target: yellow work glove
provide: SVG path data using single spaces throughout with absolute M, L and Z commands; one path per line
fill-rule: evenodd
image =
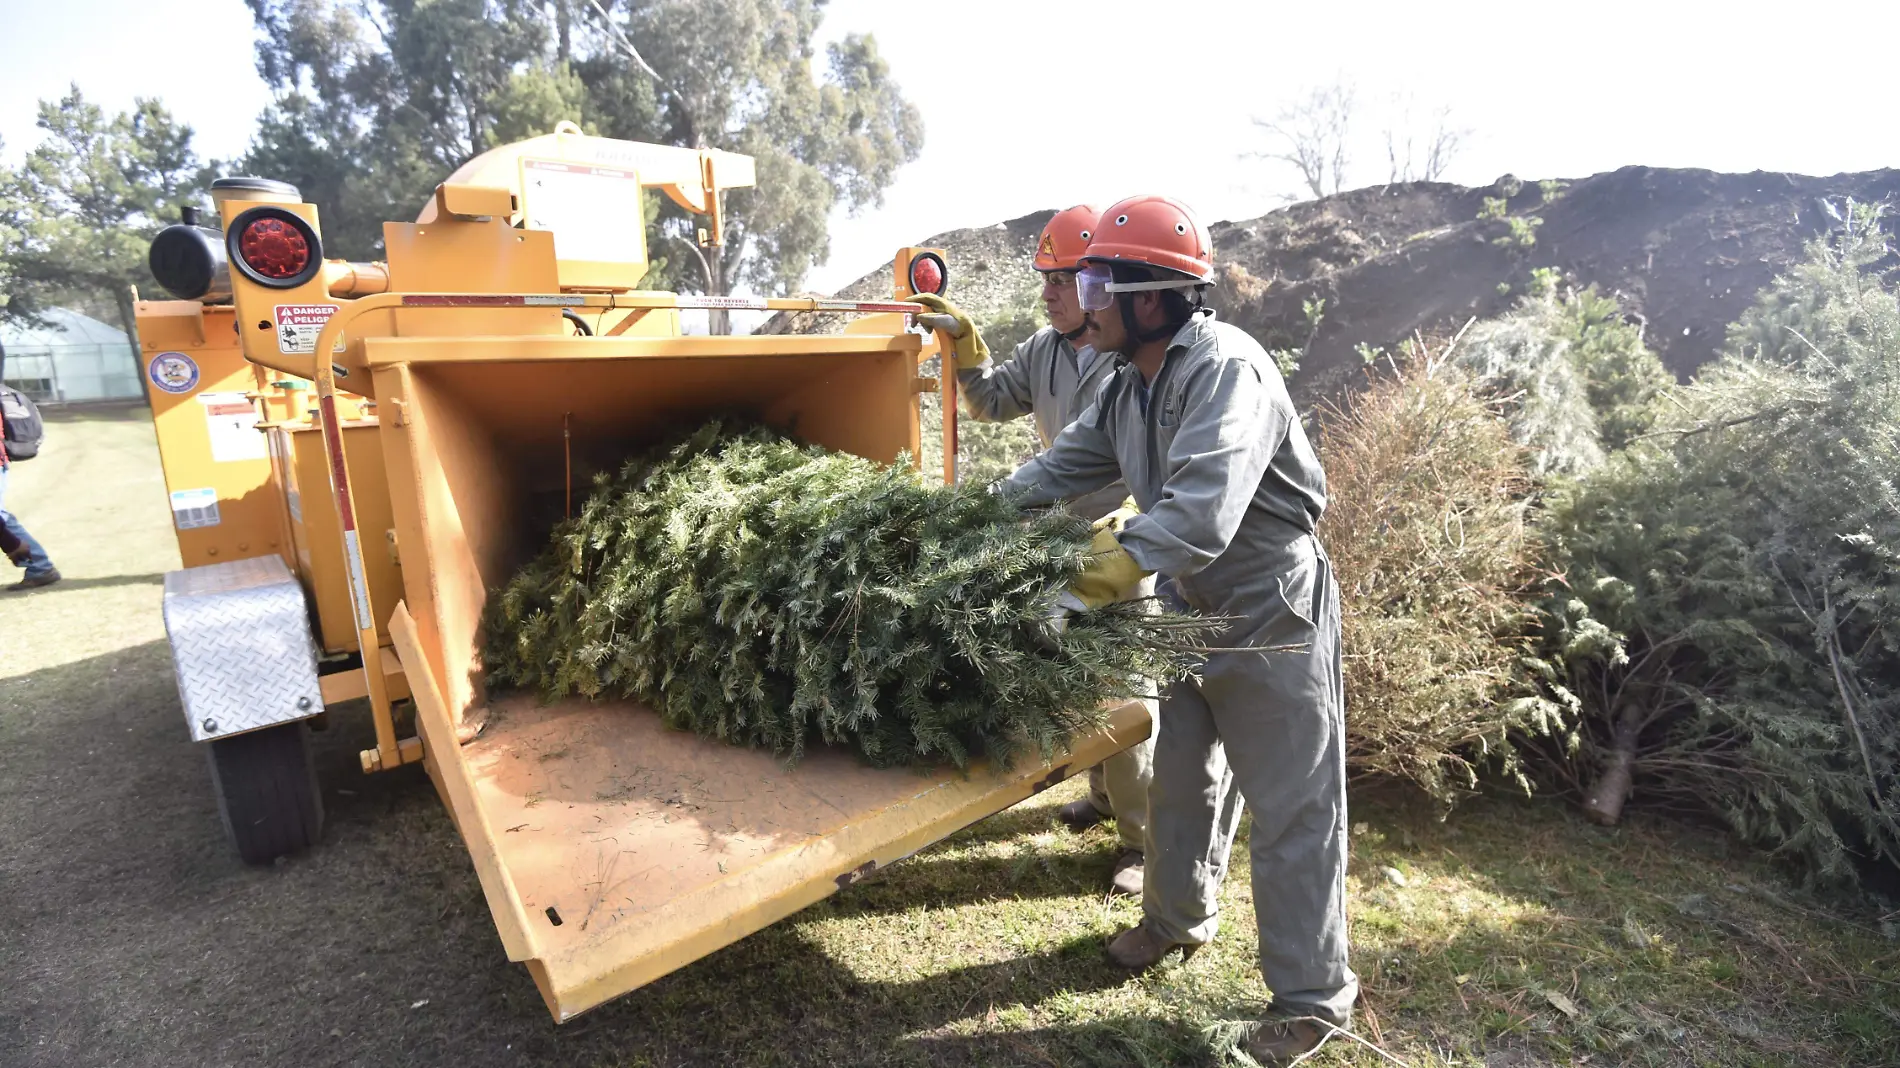
M 1148 574 L 1121 545 L 1116 535 L 1120 523 L 1110 522 L 1122 516 L 1116 513 L 1098 523 L 1092 543 L 1090 560 L 1084 570 L 1071 584 L 1069 592 L 1086 608 L 1092 610 L 1133 598 L 1140 584 Z
M 972 370 L 980 368 L 989 358 L 989 351 L 971 319 L 959 308 L 939 295 L 920 293 L 908 299 L 930 308 L 933 314 L 929 316 L 919 316 L 920 320 L 943 318 L 951 321 L 946 332 L 952 335 L 955 348 L 954 362 L 958 370 Z M 940 325 L 936 322 L 925 322 L 934 329 Z
M 1148 574 L 1121 545 L 1116 536 L 1138 510 L 1132 497 L 1124 500 L 1123 507 L 1095 522 L 1089 560 L 1082 573 L 1073 580 L 1069 589 L 1058 598 L 1048 620 L 1049 630 L 1058 635 L 1064 633 L 1070 616 L 1134 598 L 1139 586 Z

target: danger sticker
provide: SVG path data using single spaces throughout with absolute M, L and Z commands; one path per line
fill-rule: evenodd
M 170 499 L 175 524 L 178 530 L 182 531 L 220 525 L 221 519 L 217 494 L 214 488 L 202 488 L 171 492 Z
M 330 304 L 275 305 L 274 311 L 278 348 L 282 354 L 305 355 L 314 353 L 318 337 L 324 326 L 337 310 L 337 306 Z M 343 351 L 340 343 L 336 351 Z

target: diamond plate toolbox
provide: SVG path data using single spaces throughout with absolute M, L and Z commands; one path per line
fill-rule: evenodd
M 172 571 L 165 576 L 163 612 L 184 712 L 194 741 L 206 741 L 306 718 L 323 711 L 315 655 L 302 588 L 281 559 L 272 555 Z

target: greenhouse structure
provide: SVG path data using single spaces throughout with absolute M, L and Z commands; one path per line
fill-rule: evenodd
M 0 372 L 6 383 L 43 405 L 141 399 L 143 395 L 135 346 L 123 330 L 69 309 L 54 308 L 42 313 L 38 326 L 16 321 L 0 322 L 0 353 L 4 353 L 4 365 Z

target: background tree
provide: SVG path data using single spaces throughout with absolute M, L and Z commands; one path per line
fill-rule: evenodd
M 1270 119 L 1254 117 L 1253 124 L 1267 135 L 1271 148 L 1251 154 L 1252 158 L 1276 161 L 1295 167 L 1306 190 L 1316 199 L 1339 192 L 1344 188 L 1345 172 L 1350 161 L 1349 140 L 1356 103 L 1356 91 L 1350 83 L 1342 81 L 1309 89 Z
M 904 99 L 870 36 L 852 34 L 826 48 L 824 78 L 815 77 L 813 38 L 822 19 L 822 3 L 811 0 L 631 0 L 619 8 L 604 6 L 618 39 L 633 44 L 658 77 L 645 79 L 658 113 L 658 130 L 632 128 L 604 106 L 591 111 L 604 134 L 746 153 L 758 160 L 758 187 L 728 194 L 725 247 L 700 250 L 692 238 L 694 223 L 669 203 L 662 226 L 668 245 L 699 270 L 673 276 L 679 287 L 723 295 L 741 287 L 772 295 L 793 291 L 828 253 L 828 216 L 840 204 L 851 212 L 880 202 L 898 167 L 918 156 L 924 139 L 919 111 Z M 596 103 L 621 98 L 645 71 L 624 50 L 619 57 L 582 64 L 582 74 Z
M 1292 166 L 1305 192 L 1315 198 L 1338 194 L 1356 179 L 1352 176 L 1354 152 L 1373 148 L 1371 138 L 1354 138 L 1362 117 L 1357 89 L 1350 81 L 1340 80 L 1331 84 L 1307 88 L 1270 118 L 1254 117 L 1252 123 L 1266 137 L 1266 149 L 1242 154 L 1242 159 L 1265 160 Z M 1450 107 L 1441 107 L 1422 119 L 1416 99 L 1409 93 L 1393 94 L 1379 124 L 1387 164 L 1387 183 L 1442 180 L 1473 131 L 1454 123 Z
M 321 210 L 327 251 L 334 255 L 363 259 L 381 255 L 381 222 L 412 218 L 435 185 L 467 159 L 497 142 L 497 124 L 506 119 L 504 133 L 515 134 L 546 114 L 579 106 L 579 95 L 549 54 L 544 11 L 516 0 L 391 0 L 348 7 L 330 0 L 248 0 L 260 32 L 257 71 L 277 96 L 260 120 L 244 169 L 292 183 Z
M 201 205 L 211 169 L 200 162 L 191 146 L 192 128 L 178 123 L 158 101 L 139 99 L 131 111 L 109 117 L 74 87 L 61 101 L 40 103 L 38 126 L 49 135 L 14 169 L 0 167 L 0 295 L 0 318 L 32 319 L 53 305 L 68 305 L 101 317 L 116 317 L 130 337 L 137 338 L 130 286 L 151 290 L 158 285 L 146 266 L 150 239 L 159 229 L 179 219 L 182 205 Z
M 1383 133 L 1388 163 L 1388 183 L 1441 180 L 1473 131 L 1453 124 L 1449 106 L 1439 108 L 1432 116 L 1428 124 L 1421 125 L 1414 120 L 1415 100 L 1408 94 L 1395 100 Z
M 920 115 L 903 97 L 871 38 L 854 34 L 827 47 L 820 76 L 813 40 L 822 18 L 821 0 L 558 0 L 550 5 L 501 0 L 372 0 L 353 10 L 328 0 L 249 0 L 260 31 L 259 72 L 279 95 L 262 119 L 246 167 L 294 183 L 323 211 L 326 242 L 337 255 L 368 257 L 380 252 L 380 221 L 410 217 L 439 180 L 481 149 L 549 131 L 562 118 L 603 136 L 747 153 L 758 159 L 758 188 L 727 195 L 725 247 L 701 250 L 692 219 L 657 197 L 649 199 L 650 246 L 659 257 L 649 284 L 720 294 L 743 288 L 766 293 L 788 293 L 828 254 L 828 220 L 833 209 L 878 204 L 900 165 L 917 158 L 923 137 Z

